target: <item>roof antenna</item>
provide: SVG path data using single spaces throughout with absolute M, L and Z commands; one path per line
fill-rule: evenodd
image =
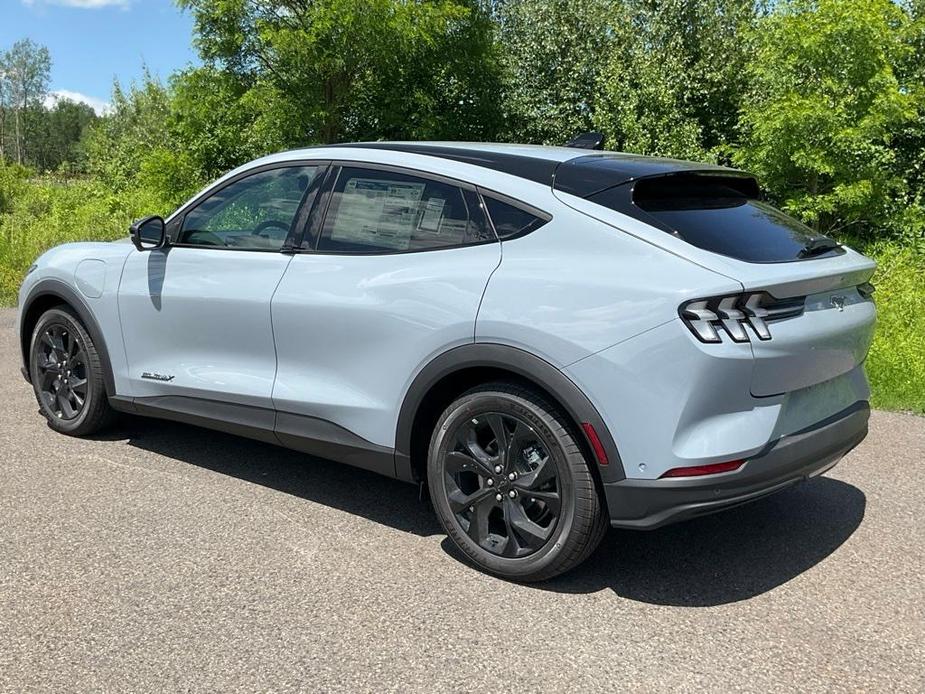
M 599 132 L 586 132 L 576 136 L 565 144 L 566 147 L 594 150 L 604 150 L 604 135 Z

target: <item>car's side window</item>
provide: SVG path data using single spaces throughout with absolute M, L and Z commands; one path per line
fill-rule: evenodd
M 485 194 L 484 198 L 488 213 L 499 238 L 503 240 L 523 235 L 535 230 L 547 222 L 549 217 L 545 218 L 518 207 L 502 201 Z
M 182 245 L 229 248 L 243 250 L 279 250 L 287 239 L 294 219 L 311 181 L 318 171 L 318 166 L 295 166 L 262 171 L 238 180 L 224 187 L 201 202 L 185 215 L 177 242 Z
M 389 253 L 431 250 L 494 241 L 496 237 L 479 209 L 469 209 L 477 198 L 458 187 L 441 181 L 384 170 L 343 167 L 333 188 L 330 204 L 318 246 L 318 251 L 338 253 Z

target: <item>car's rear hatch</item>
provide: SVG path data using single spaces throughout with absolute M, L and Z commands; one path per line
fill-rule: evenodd
M 756 334 L 748 330 L 755 361 L 751 389 L 754 396 L 766 396 L 789 392 L 829 380 L 852 370 L 864 361 L 872 341 L 875 321 L 875 308 L 870 296 L 871 287 L 867 282 L 875 268 L 873 262 L 855 253 L 846 253 L 840 257 L 774 266 L 761 266 L 741 279 L 747 295 L 752 292 L 764 292 L 778 299 L 794 298 L 804 306 L 802 312 L 777 320 L 767 320 L 767 329 L 771 339 L 754 339 Z
M 622 228 L 740 282 L 744 291 L 736 297 L 691 297 L 695 302 L 681 311 L 685 320 L 710 322 L 703 335 L 750 343 L 755 359 L 751 391 L 754 396 L 778 395 L 821 383 L 853 370 L 864 360 L 872 340 L 875 317 L 869 281 L 875 267 L 873 261 L 812 230 L 760 200 L 757 184 L 753 178 L 738 171 L 711 167 L 700 171 L 691 164 L 640 176 L 583 196 L 581 207 L 588 211 L 588 201 L 645 224 L 617 224 Z

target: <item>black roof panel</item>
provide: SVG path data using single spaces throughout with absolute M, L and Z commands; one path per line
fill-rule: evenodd
M 374 143 L 342 144 L 328 145 L 332 147 L 352 147 L 389 150 L 420 154 L 457 161 L 487 168 L 506 173 L 550 186 L 559 161 L 546 158 L 516 155 L 462 146 L 458 147 L 454 146 L 433 145 L 414 143 L 372 142 Z
M 606 189 L 642 178 L 680 173 L 722 173 L 728 175 L 748 175 L 737 170 L 715 165 L 639 155 L 610 152 L 602 152 L 598 154 L 591 154 L 562 162 L 556 170 L 553 185 L 555 189 L 581 197 L 587 197 Z
M 578 149 L 574 158 L 563 160 L 559 157 L 543 157 L 543 148 L 537 148 L 536 156 L 498 151 L 473 145 L 430 144 L 407 142 L 374 142 L 366 143 L 328 145 L 332 147 L 350 147 L 380 149 L 427 155 L 472 164 L 527 179 L 581 197 L 586 197 L 606 189 L 641 178 L 687 172 L 722 173 L 729 175 L 748 175 L 734 169 L 708 164 L 614 152 L 584 154 Z

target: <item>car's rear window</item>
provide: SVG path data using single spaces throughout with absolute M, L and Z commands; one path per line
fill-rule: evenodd
M 591 196 L 590 200 L 653 224 L 699 248 L 749 262 L 784 262 L 824 256 L 844 252 L 830 239 L 815 233 L 805 225 L 752 195 L 749 186 L 738 181 L 706 176 L 666 176 L 636 181 L 630 196 L 626 186 L 619 186 Z

